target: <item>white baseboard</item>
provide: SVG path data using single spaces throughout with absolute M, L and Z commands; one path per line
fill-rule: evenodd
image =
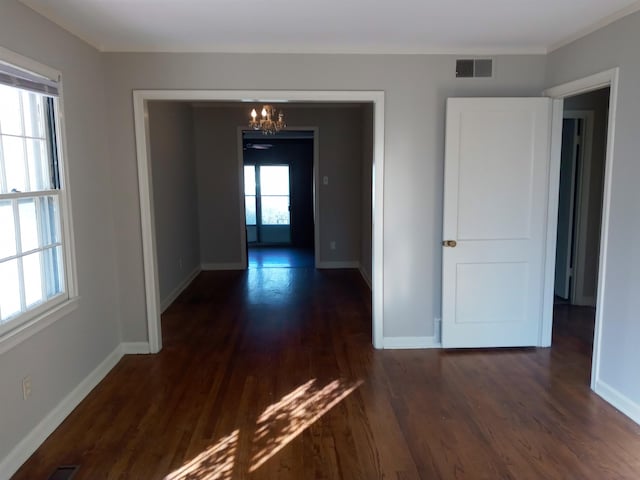
M 315 265 L 317 269 L 360 269 L 360 264 L 356 261 L 325 261 L 323 262 L 319 262 Z
M 383 349 L 430 349 L 441 348 L 441 343 L 437 341 L 435 337 L 431 336 L 427 337 L 383 337 Z
M 197 266 L 167 297 L 161 301 L 161 313 L 163 313 L 178 297 L 191 283 L 197 276 L 201 271 L 201 266 Z
M 596 380 L 596 383 L 594 391 L 606 401 L 627 416 L 640 425 L 640 404 L 633 401 L 617 390 L 601 380 Z
M 121 345 L 122 351 L 124 355 L 131 354 L 150 354 L 150 347 L 148 342 L 123 342 Z
M 205 263 L 201 265 L 201 271 L 209 271 L 230 270 L 243 270 L 245 269 L 244 265 L 240 262 L 233 263 Z
M 365 271 L 362 267 L 362 265 L 359 265 L 358 268 L 363 279 L 368 286 L 371 291 L 372 289 L 372 284 L 371 280 Z
M 0 463 L 0 479 L 9 479 L 65 419 L 91 391 L 111 370 L 123 356 L 123 345 L 119 345 L 75 388 L 32 430 L 26 435 Z

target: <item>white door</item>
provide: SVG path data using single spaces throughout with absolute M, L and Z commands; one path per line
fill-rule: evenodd
M 543 304 L 544 268 L 547 220 L 552 99 L 543 98 L 450 98 L 447 104 L 443 248 L 442 345 L 446 348 L 535 346 L 540 344 Z

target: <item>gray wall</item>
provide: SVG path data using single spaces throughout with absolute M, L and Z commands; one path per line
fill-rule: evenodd
M 583 291 L 578 293 L 582 296 L 595 299 L 597 286 L 598 267 L 602 209 L 602 202 L 604 175 L 604 167 L 606 152 L 606 143 L 609 108 L 609 88 L 596 91 L 565 99 L 565 110 L 588 111 L 594 111 L 593 139 L 592 146 L 588 198 L 583 198 L 583 204 L 587 210 L 587 221 L 585 243 L 585 260 L 582 271 L 584 276 Z
M 76 310 L 0 356 L 0 461 L 70 392 L 121 343 L 116 307 L 119 301 L 116 288 L 116 263 L 112 196 L 120 193 L 119 185 L 111 182 L 113 164 L 108 154 L 107 128 L 102 59 L 98 52 L 14 0 L 3 0 L 0 4 L 0 46 L 4 47 L 60 70 L 63 76 L 64 103 L 67 143 L 67 158 L 73 214 L 80 301 Z M 33 395 L 26 401 L 22 400 L 21 379 L 28 375 L 32 377 Z M 139 274 L 141 262 L 137 267 Z
M 166 306 L 167 301 L 172 299 L 174 293 L 200 266 L 200 246 L 198 216 L 198 199 L 196 191 L 196 169 L 192 110 L 189 104 L 177 102 L 150 102 L 148 107 L 149 117 L 150 151 L 154 205 L 156 242 L 161 305 Z
M 320 177 L 329 176 L 329 185 L 320 185 L 319 215 L 320 219 L 320 262 L 359 262 L 361 240 L 360 213 L 361 191 L 360 177 L 362 156 L 361 115 L 360 107 L 328 107 L 306 108 L 299 106 L 284 107 L 289 127 L 318 127 Z M 239 265 L 241 252 L 244 247 L 241 242 L 240 233 L 244 220 L 241 214 L 238 148 L 238 127 L 244 127 L 248 124 L 250 106 L 226 107 L 208 107 L 201 105 L 194 108 L 201 241 L 201 259 L 203 264 Z M 336 241 L 336 250 L 330 250 L 330 241 Z
M 139 209 L 130 206 L 139 205 L 132 106 L 132 89 L 385 90 L 385 113 L 384 296 L 384 336 L 432 336 L 433 318 L 440 315 L 442 200 L 445 99 L 450 96 L 539 96 L 544 85 L 545 56 L 495 56 L 495 77 L 490 79 L 454 79 L 455 55 L 375 55 L 137 54 L 104 54 L 109 113 L 110 141 L 114 182 L 121 189 L 114 199 L 114 208 L 117 212 L 119 291 L 124 340 L 143 341 L 147 340 Z
M 247 114 L 234 107 L 218 108 L 195 107 L 193 111 L 197 173 L 197 184 L 199 208 L 200 242 L 200 255 L 201 263 L 240 268 L 241 252 L 244 247 L 241 242 L 241 227 L 239 163 L 238 154 L 238 127 L 246 123 Z
M 362 155 L 361 178 L 362 191 L 361 200 L 361 254 L 360 259 L 361 271 L 370 286 L 372 279 L 372 179 L 373 153 L 374 127 L 373 104 L 365 104 L 362 109 Z
M 551 86 L 574 80 L 614 67 L 620 67 L 619 96 L 617 103 L 616 130 L 614 146 L 609 238 L 607 264 L 605 270 L 600 273 L 606 283 L 605 296 L 600 306 L 604 320 L 602 333 L 600 381 L 640 408 L 640 379 L 638 367 L 640 363 L 640 322 L 637 317 L 640 310 L 640 252 L 640 218 L 638 214 L 640 167 L 638 156 L 640 141 L 638 130 L 640 123 L 640 19 L 640 13 L 635 13 L 616 22 L 550 54 L 548 60 L 546 85 Z

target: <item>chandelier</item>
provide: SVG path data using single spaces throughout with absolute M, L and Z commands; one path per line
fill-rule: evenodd
M 271 135 L 276 133 L 287 126 L 284 121 L 284 115 L 281 111 L 278 114 L 277 110 L 270 105 L 264 105 L 261 112 L 261 118 L 257 119 L 258 114 L 254 108 L 251 112 L 251 118 L 249 125 L 252 129 L 261 131 L 266 135 Z M 277 120 L 274 120 L 277 114 Z

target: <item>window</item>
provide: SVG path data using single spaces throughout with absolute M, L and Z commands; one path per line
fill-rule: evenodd
M 15 66 L 0 62 L 0 337 L 29 321 L 36 319 L 70 298 L 69 294 L 67 261 L 70 254 L 65 235 L 68 220 L 65 216 L 66 194 L 61 176 L 58 114 L 57 83 L 47 78 Z

